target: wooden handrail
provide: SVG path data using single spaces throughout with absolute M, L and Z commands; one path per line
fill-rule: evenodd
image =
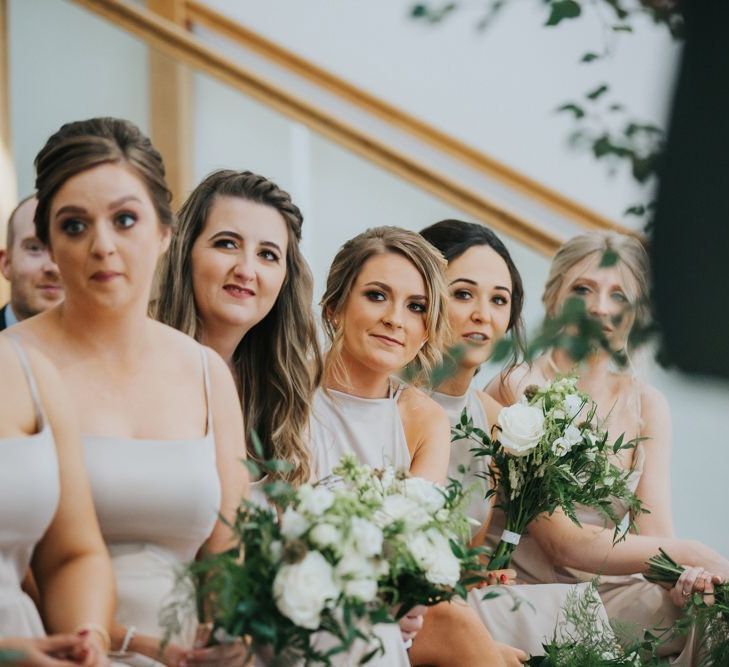
M 203 26 L 240 44 L 293 72 L 316 85 L 333 93 L 352 104 L 409 133 L 477 170 L 523 193 L 587 228 L 605 229 L 633 235 L 630 230 L 532 179 L 450 135 L 405 112 L 258 34 L 197 0 L 186 0 L 188 22 Z
M 124 29 L 147 43 L 182 62 L 216 78 L 292 119 L 304 124 L 313 130 L 438 197 L 477 219 L 484 221 L 530 247 L 546 255 L 551 255 L 561 243 L 562 239 L 520 216 L 514 214 L 477 193 L 456 183 L 439 173 L 281 89 L 212 49 L 187 31 L 139 6 L 119 0 L 72 0 L 77 4 L 110 21 L 114 26 Z

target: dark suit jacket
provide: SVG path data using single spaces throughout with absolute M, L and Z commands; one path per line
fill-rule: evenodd
M 4 330 L 7 326 L 6 319 L 6 310 L 8 306 L 7 304 L 1 309 L 0 310 L 0 331 Z

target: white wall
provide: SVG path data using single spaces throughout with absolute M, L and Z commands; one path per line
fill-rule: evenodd
M 574 154 L 566 145 L 566 136 L 572 126 L 566 118 L 552 113 L 560 104 L 583 95 L 604 80 L 612 83 L 618 100 L 627 104 L 637 118 L 660 122 L 664 119 L 677 50 L 664 31 L 657 30 L 646 20 L 637 22 L 635 35 L 610 33 L 587 8 L 585 17 L 548 30 L 543 27 L 547 10 L 540 0 L 511 0 L 503 14 L 486 33 L 478 33 L 474 27 L 486 2 L 460 2 L 465 8 L 437 27 L 407 17 L 414 0 L 309 0 L 302 2 L 295 0 L 206 0 L 207 4 L 320 65 L 420 117 L 565 194 L 618 220 L 627 206 L 643 199 L 625 170 L 610 178 L 604 165 L 597 164 L 590 156 Z M 612 59 L 587 65 L 577 63 L 584 52 L 601 50 L 606 32 L 616 43 Z
M 130 119 L 147 132 L 148 124 L 147 47 L 129 35 L 66 0 L 9 0 L 9 73 L 11 88 L 11 122 L 19 196 L 23 197 L 34 189 L 33 159 L 50 135 L 65 122 L 104 115 L 114 115 Z
M 628 188 L 624 182 L 607 183 L 602 168 L 588 159 L 573 158 L 562 146 L 563 121 L 555 120 L 548 110 L 574 90 L 580 91 L 597 77 L 592 70 L 558 79 L 550 73 L 569 62 L 580 49 L 569 43 L 564 27 L 551 35 L 537 28 L 530 32 L 529 2 L 520 1 L 518 13 L 504 19 L 501 38 L 472 34 L 471 16 L 432 31 L 405 18 L 405 0 L 381 0 L 368 2 L 269 0 L 265 3 L 220 1 L 231 14 L 241 8 L 249 22 L 279 41 L 346 75 L 378 92 L 388 90 L 392 98 L 434 122 L 439 121 L 468 139 L 544 180 L 563 185 L 565 191 L 607 212 L 620 210 Z M 216 167 L 248 168 L 271 177 L 290 190 L 305 212 L 304 250 L 313 267 L 320 296 L 329 262 L 342 242 L 370 225 L 395 224 L 415 230 L 444 217 L 460 215 L 453 208 L 203 75 L 195 76 L 194 170 L 197 180 Z M 50 133 L 65 121 L 101 114 L 119 115 L 147 128 L 147 50 L 142 44 L 64 0 L 10 0 L 11 101 L 16 164 L 21 195 L 33 188 L 32 159 Z M 726 480 L 729 440 L 723 420 L 729 401 L 729 387 L 700 380 L 689 381 L 651 366 L 646 373 L 667 395 L 672 408 L 675 436 L 672 470 L 677 534 L 698 538 L 729 555 L 729 530 L 723 513 L 729 499 Z M 648 36 L 629 64 L 620 59 L 626 95 L 648 114 L 659 115 L 667 84 L 669 51 L 661 39 Z M 525 280 L 527 321 L 533 328 L 541 316 L 540 294 L 549 263 L 545 258 L 506 238 Z

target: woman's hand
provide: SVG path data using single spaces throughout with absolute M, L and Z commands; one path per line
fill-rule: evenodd
M 102 638 L 97 632 L 89 630 L 81 630 L 75 635 L 82 640 L 82 644 L 71 653 L 71 657 L 76 664 L 82 667 L 108 667 L 109 663 L 108 657 L 106 651 L 106 647 Z
M 416 605 L 403 617 L 399 621 L 400 630 L 403 642 L 409 647 L 417 634 L 423 628 L 424 617 L 427 612 L 427 607 L 422 605 Z
M 185 667 L 241 667 L 248 652 L 248 646 L 239 638 L 231 638 L 223 643 L 212 646 L 207 646 L 212 632 L 212 624 L 207 623 L 198 625 L 193 649 L 186 651 L 181 664 Z
M 527 653 L 520 649 L 512 647 L 508 645 L 500 643 L 496 643 L 496 646 L 503 660 L 506 667 L 519 667 L 528 661 L 529 657 Z
M 25 667 L 76 667 L 79 663 L 72 657 L 78 652 L 84 651 L 86 639 L 74 634 L 58 634 L 47 637 L 37 638 L 10 638 L 0 639 L 0 651 L 18 652 L 21 656 L 17 660 L 9 659 L 9 664 Z
M 482 588 L 487 586 L 502 585 L 513 585 L 515 582 L 517 572 L 513 569 L 502 569 L 500 570 L 494 570 L 487 573 L 485 580 L 477 584 L 476 588 Z
M 681 575 L 670 592 L 671 598 L 675 605 L 679 607 L 685 606 L 691 598 L 694 592 L 698 592 L 702 594 L 704 602 L 709 605 L 714 603 L 714 586 L 723 583 L 723 578 L 717 575 L 714 575 L 706 571 L 703 567 L 697 566 L 693 567 L 687 567 Z

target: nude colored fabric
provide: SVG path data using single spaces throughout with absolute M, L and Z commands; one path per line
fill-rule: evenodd
M 345 454 L 354 454 L 360 462 L 380 468 L 386 465 L 393 465 L 399 468 L 410 469 L 410 456 L 397 404 L 399 391 L 394 392 L 391 397 L 380 399 L 366 399 L 331 390 L 327 393 L 322 389 L 318 389 L 314 396 L 310 424 L 310 444 L 319 480 L 328 477 Z M 380 624 L 375 629 L 385 647 L 385 654 L 367 663 L 373 667 L 407 667 L 410 663 L 397 624 Z M 357 665 L 359 660 L 369 649 L 360 642 L 347 656 L 337 656 L 333 661 L 336 667 L 347 667 Z M 318 642 L 322 647 L 328 642 L 323 636 Z
M 30 391 L 36 412 L 37 432 L 29 436 L 0 439 L 0 636 L 19 637 L 43 636 L 45 632 L 34 602 L 21 590 L 21 583 L 26 573 L 34 549 L 51 523 L 60 499 L 60 485 L 58 463 L 54 439 L 41 404 L 32 369 L 23 349 L 17 341 L 11 337 L 26 376 L 28 387 L 17 387 L 18 391 Z
M 117 584 L 117 602 L 116 621 L 125 626 L 135 626 L 138 633 L 163 637 L 159 614 L 174 586 L 176 573 L 192 560 L 213 529 L 221 503 L 221 488 L 216 466 L 216 452 L 211 411 L 207 356 L 201 347 L 208 415 L 205 437 L 186 440 L 159 440 L 90 436 L 82 437 L 95 506 L 103 536 L 110 552 Z M 190 645 L 195 620 L 191 618 L 183 637 L 175 637 L 176 641 Z

